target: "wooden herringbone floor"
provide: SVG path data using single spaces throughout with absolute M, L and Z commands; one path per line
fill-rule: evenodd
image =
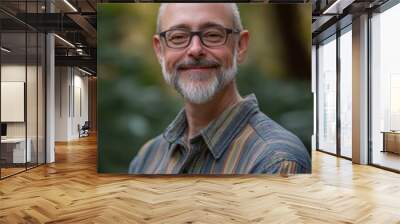
M 351 162 L 318 152 L 313 152 L 313 174 L 284 177 L 265 176 L 217 177 L 186 177 L 182 178 L 172 177 L 135 177 L 124 175 L 100 175 L 96 173 L 96 142 L 94 136 L 67 144 L 58 144 L 56 150 L 56 163 L 40 167 L 0 181 L 0 223 L 173 223 L 374 223 L 400 223 L 400 175 L 368 166 L 353 165 Z

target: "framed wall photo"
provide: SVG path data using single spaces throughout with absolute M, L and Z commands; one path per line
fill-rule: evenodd
M 25 91 L 25 82 L 12 82 L 2 81 L 1 84 L 1 122 L 24 122 L 24 115 L 25 109 L 24 111 Z
M 313 97 L 311 88 L 311 4 L 270 4 L 199 3 L 127 4 L 105 3 L 98 6 L 98 171 L 102 173 L 157 174 L 294 174 L 311 172 L 311 139 L 313 127 Z

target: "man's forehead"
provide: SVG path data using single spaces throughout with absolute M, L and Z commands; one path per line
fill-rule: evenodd
M 232 8 L 226 4 L 222 3 L 169 3 L 166 7 L 164 11 L 161 16 L 161 25 L 162 29 L 167 29 L 178 26 L 183 26 L 190 27 L 194 29 L 198 29 L 208 25 L 209 24 L 214 24 L 231 27 L 233 24 L 233 15 Z

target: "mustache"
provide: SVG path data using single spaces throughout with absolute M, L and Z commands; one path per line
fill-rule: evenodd
M 187 59 L 180 62 L 176 64 L 175 68 L 178 69 L 187 69 L 193 67 L 218 67 L 222 65 L 218 62 L 214 60 L 212 60 L 201 58 L 203 59 L 194 60 L 196 59 Z

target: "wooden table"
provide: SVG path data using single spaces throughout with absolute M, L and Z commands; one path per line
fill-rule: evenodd
M 400 131 L 384 131 L 380 133 L 383 133 L 383 151 L 381 152 L 390 152 L 398 154 L 400 154 Z
M 30 138 L 24 139 L 26 138 L 7 138 L 5 139 L 1 139 L 2 151 L 2 157 L 1 159 L 5 160 L 6 163 L 21 163 L 30 162 L 31 160 L 31 145 L 32 143 Z M 25 143 L 26 139 L 28 143 L 27 146 L 25 151 Z

